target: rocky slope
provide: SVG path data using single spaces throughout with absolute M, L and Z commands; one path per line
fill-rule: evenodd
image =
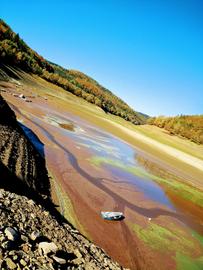
M 113 262 L 103 250 L 96 246 L 84 237 L 67 222 L 55 209 L 50 199 L 50 191 L 49 180 L 43 156 L 38 152 L 29 140 L 16 120 L 15 114 L 0 95 L 0 199 L 0 270 L 13 269 L 31 269 L 35 270 L 50 269 L 123 269 L 117 263 Z
M 34 190 L 41 194 L 48 196 L 50 195 L 50 191 L 49 180 L 47 175 L 47 171 L 45 166 L 45 162 L 44 158 L 40 155 L 33 145 L 29 140 L 24 133 L 22 129 L 17 122 L 15 115 L 3 98 L 0 95 L 0 162 L 1 174 L 3 174 L 6 179 L 0 185 L 7 187 L 23 191 L 25 188 L 27 193 L 27 186 L 32 190 Z
M 0 189 L 0 269 L 30 269 L 34 270 L 51 269 L 121 269 L 118 264 L 113 262 L 105 253 L 103 250 L 97 247 L 85 238 L 76 230 L 66 223 L 60 223 L 47 211 L 40 205 L 24 196 L 20 196 Z

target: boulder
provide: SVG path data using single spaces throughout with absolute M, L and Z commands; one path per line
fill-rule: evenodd
M 19 238 L 19 234 L 16 230 L 11 227 L 7 227 L 4 232 L 5 232 L 5 234 L 9 240 L 14 241 L 18 240 Z
M 55 243 L 51 242 L 52 243 L 46 242 L 40 242 L 38 246 L 39 252 L 42 256 L 43 254 L 46 255 L 50 253 L 56 253 L 58 250 L 58 248 Z

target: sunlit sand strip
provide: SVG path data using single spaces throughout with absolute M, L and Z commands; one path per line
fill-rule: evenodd
M 155 148 L 160 150 L 177 159 L 178 159 L 183 162 L 200 170 L 203 171 L 203 161 L 197 158 L 183 152 L 172 147 L 165 145 L 150 138 L 149 138 L 146 136 L 135 131 L 129 129 L 123 126 L 108 119 L 105 119 L 105 121 L 109 122 L 113 125 L 127 133 L 129 135 L 135 138 L 136 139 L 141 141 L 148 145 L 152 146 Z

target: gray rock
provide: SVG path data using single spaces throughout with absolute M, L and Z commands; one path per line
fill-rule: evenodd
M 11 250 L 11 252 L 10 250 L 8 254 L 11 256 L 15 255 L 15 251 L 13 250 Z
M 52 257 L 57 263 L 62 264 L 66 264 L 66 260 L 62 258 L 60 258 L 56 256 L 52 256 Z
M 84 259 L 82 258 L 77 258 L 73 260 L 72 259 L 72 263 L 76 264 L 74 265 L 79 265 L 83 263 L 84 261 Z
M 35 202 L 34 201 L 30 199 L 30 200 L 27 201 L 28 204 L 32 206 L 36 205 L 35 204 Z
M 25 260 L 21 259 L 20 262 L 21 265 L 26 266 L 27 264 Z
M 75 254 L 78 258 L 82 258 L 82 255 L 78 249 L 77 249 L 75 250 L 74 251 Z
M 25 242 L 28 242 L 29 240 L 27 236 L 23 235 L 21 235 L 21 240 Z
M 0 199 L 3 199 L 4 197 L 4 191 L 2 190 L 0 190 Z
M 7 198 L 8 199 L 4 200 L 4 203 L 7 208 L 11 203 L 9 199 Z
M 5 259 L 8 269 L 14 269 L 18 266 L 9 258 L 7 258 Z
M 2 243 L 1 246 L 3 248 L 6 250 L 9 250 L 14 248 L 15 246 L 15 242 L 11 240 L 9 240 L 7 241 Z
M 56 253 L 58 250 L 58 248 L 55 243 L 51 242 L 52 243 L 46 242 L 40 242 L 38 246 L 39 252 L 42 256 L 43 254 L 46 255 L 52 252 L 52 253 Z
M 14 241 L 18 240 L 19 236 L 19 234 L 16 230 L 11 227 L 7 227 L 4 232 L 5 232 L 5 234 L 9 240 Z
M 6 238 L 4 235 L 0 235 L 0 241 L 3 242 L 7 239 Z
M 30 239 L 34 241 L 41 236 L 41 233 L 38 231 L 33 231 L 30 235 Z
M 14 254 L 13 259 L 15 262 L 18 258 L 18 256 L 16 255 L 15 256 Z

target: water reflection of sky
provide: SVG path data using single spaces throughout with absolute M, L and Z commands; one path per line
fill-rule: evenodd
M 76 147 L 83 147 L 87 149 L 89 153 L 93 156 L 97 156 L 101 158 L 105 158 L 107 160 L 114 160 L 119 162 L 125 166 L 136 167 L 140 167 L 135 158 L 137 154 L 136 150 L 126 143 L 115 137 L 97 128 L 84 123 L 77 124 L 76 122 L 59 116 L 47 115 L 45 119 L 50 124 L 58 127 L 61 133 L 65 136 L 67 136 L 74 140 Z M 109 171 L 117 179 L 122 182 L 128 183 L 134 186 L 139 190 L 145 194 L 145 196 L 157 202 L 164 204 L 170 208 L 174 208 L 173 206 L 160 186 L 153 181 L 153 179 L 140 177 L 122 169 L 106 163 L 101 165 L 101 167 Z M 74 127 L 74 131 L 67 130 L 61 127 L 60 124 L 69 124 L 71 123 Z M 143 166 L 141 170 L 144 170 Z
M 132 165 L 135 165 L 135 161 L 134 157 L 136 153 L 134 149 L 120 140 L 98 129 L 88 125 L 80 124 L 80 126 L 75 122 L 69 119 L 61 117 L 54 115 L 46 115 L 45 120 L 50 124 L 59 127 L 64 135 L 68 136 L 74 140 L 78 146 L 84 147 L 88 149 L 93 155 L 98 155 L 103 157 L 114 158 L 118 159 L 124 163 Z M 74 132 L 65 129 L 59 126 L 61 124 L 73 124 L 74 128 Z
M 32 130 L 27 127 L 21 122 L 19 120 L 19 124 L 22 129 L 29 139 L 33 144 L 42 157 L 44 157 L 44 145 L 39 139 L 32 131 Z
M 142 192 L 149 198 L 154 201 L 162 204 L 167 206 L 172 209 L 174 209 L 174 206 L 173 206 L 163 190 L 162 190 L 158 184 L 153 181 L 150 181 L 150 179 L 144 178 L 139 177 L 133 174 L 116 167 L 106 164 L 103 166 L 110 171 L 113 175 L 119 175 L 119 179 L 123 179 L 124 180 L 123 182 L 136 186 L 136 189 L 140 190 Z

